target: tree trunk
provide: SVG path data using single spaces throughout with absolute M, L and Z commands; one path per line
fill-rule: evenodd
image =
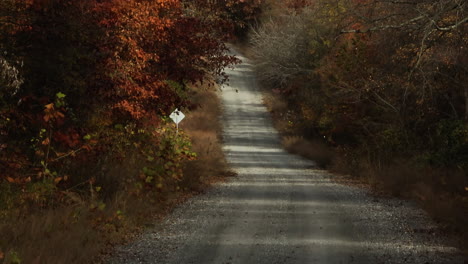
M 466 83 L 464 88 L 465 104 L 465 121 L 468 122 L 468 86 Z

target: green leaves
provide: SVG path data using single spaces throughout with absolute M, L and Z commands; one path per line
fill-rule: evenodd
M 178 185 L 179 183 L 184 177 L 182 170 L 183 165 L 185 161 L 195 159 L 197 153 L 191 152 L 191 144 L 189 138 L 181 130 L 176 137 L 174 125 L 168 120 L 168 124 L 161 128 L 156 130 L 159 135 L 159 143 L 153 146 L 148 146 L 148 145 L 141 149 L 146 158 L 145 160 L 146 164 L 141 171 L 140 179 L 143 184 L 136 185 L 138 189 L 146 185 L 146 190 L 159 192 L 162 191 L 176 190 L 180 189 Z
M 143 167 L 142 170 L 144 174 L 150 176 L 154 176 L 158 175 L 158 170 L 153 168 L 147 167 Z
M 9 258 L 10 264 L 20 264 L 22 263 L 21 258 L 20 258 L 18 253 L 15 251 L 10 251 L 7 255 L 8 260 Z
M 61 92 L 58 92 L 56 95 L 56 96 L 58 99 L 62 99 L 66 97 L 66 95 Z

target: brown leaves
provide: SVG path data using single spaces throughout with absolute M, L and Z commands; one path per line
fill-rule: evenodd
M 83 143 L 79 134 L 76 130 L 70 128 L 63 131 L 58 131 L 54 133 L 53 140 L 69 148 L 75 148 L 81 144 Z
M 135 1 L 109 0 L 96 4 L 95 14 L 98 24 L 105 25 L 106 36 L 98 48 L 110 56 L 104 59 L 102 68 L 107 79 L 109 86 L 103 88 L 104 100 L 111 104 L 113 109 L 133 119 L 139 120 L 152 115 L 172 101 L 173 93 L 163 99 L 159 99 L 165 89 L 163 82 L 167 77 L 163 70 L 154 68 L 155 62 L 159 61 L 160 46 L 167 42 L 168 36 L 168 30 L 174 22 L 174 18 L 180 14 L 179 0 L 156 1 Z
M 195 10 L 193 15 L 185 14 L 180 0 L 143 1 L 129 0 L 108 0 L 95 4 L 95 15 L 98 25 L 102 25 L 106 35 L 98 45 L 103 54 L 109 54 L 109 57 L 103 59 L 101 68 L 106 79 L 108 86 L 102 88 L 103 101 L 110 103 L 114 111 L 131 119 L 138 120 L 150 119 L 158 113 L 166 113 L 175 105 L 184 104 L 177 89 L 168 84 L 168 80 L 173 81 L 179 85 L 189 82 L 198 82 L 208 73 L 220 74 L 225 66 L 234 62 L 234 58 L 223 54 L 227 49 L 224 42 L 230 34 L 224 22 L 212 15 L 207 16 L 197 15 L 205 1 L 194 1 L 189 8 Z
M 62 180 L 65 181 L 67 181 L 65 180 L 69 178 L 66 176 L 64 177 L 57 177 L 54 179 L 54 183 L 57 184 L 61 182 Z
M 9 172 L 0 179 L 6 183 L 40 185 L 43 181 L 57 189 L 69 187 L 66 174 L 81 173 L 73 171 L 83 163 L 101 164 L 103 154 L 121 159 L 129 145 L 158 145 L 161 139 L 155 134 L 132 134 L 137 129 L 127 130 L 129 124 L 139 128 L 158 128 L 161 124 L 161 116 L 172 110 L 175 105 L 182 106 L 189 103 L 185 84 L 202 80 L 207 73 L 220 74 L 225 66 L 234 62 L 235 58 L 224 55 L 228 48 L 223 44 L 231 34 L 230 24 L 217 13 L 201 12 L 201 4 L 191 0 L 194 13 L 187 12 L 179 0 L 142 1 L 138 0 L 92 0 L 88 1 L 48 0 L 27 0 L 13 0 L 23 7 L 21 11 L 25 25 L 6 32 L 0 25 L 0 44 L 24 56 L 16 59 L 25 63 L 21 68 L 25 82 L 13 99 L 0 106 L 0 169 Z M 161 172 L 174 179 L 181 177 L 180 168 L 173 164 Z M 195 158 L 184 149 L 166 159 L 171 160 Z M 230 0 L 231 7 L 239 11 L 248 5 L 249 1 L 236 2 Z M 99 169 L 89 172 L 88 179 L 99 174 Z M 48 62 L 47 67 L 41 67 L 45 58 Z M 43 199 L 55 199 L 55 193 Z M 3 122 L 4 117 L 10 118 L 9 122 Z
M 40 143 L 43 145 L 49 145 L 50 144 L 50 140 L 51 139 L 47 138 L 45 139 Z
M 62 120 L 65 116 L 65 115 L 54 107 L 54 103 L 51 103 L 46 105 L 45 106 L 43 119 L 47 122 L 52 121 L 58 121 Z
M 20 178 L 20 177 L 15 178 L 11 177 L 7 176 L 9 177 L 6 177 L 6 180 L 10 183 L 15 184 L 19 184 L 19 185 L 28 183 L 32 181 L 31 177 Z

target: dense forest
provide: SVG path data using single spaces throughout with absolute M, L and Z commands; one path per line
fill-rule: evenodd
M 466 238 L 466 220 L 468 216 L 468 23 L 468 2 L 460 0 L 420 0 L 400 1 L 389 0 L 329 1 L 297 0 L 280 2 L 266 1 L 261 21 L 251 32 L 251 56 L 255 59 L 259 80 L 270 93 L 266 100 L 276 120 L 276 126 L 283 133 L 286 148 L 315 160 L 323 167 L 363 179 L 381 191 L 394 195 L 417 198 L 437 218 L 456 226 L 456 233 L 463 229 Z
M 83 263 L 93 259 L 115 240 L 116 234 L 133 224 L 132 217 L 139 218 L 151 206 L 157 207 L 173 193 L 190 189 L 198 180 L 184 169 L 185 163 L 201 158 L 192 145 L 194 140 L 182 131 L 176 135 L 174 126 L 168 116 L 176 107 L 187 112 L 200 108 L 198 86 L 209 87 L 212 80 L 227 81 L 223 69 L 239 61 L 228 53 L 228 42 L 242 42 L 247 54 L 254 59 L 259 81 L 267 92 L 266 100 L 289 149 L 314 159 L 323 167 L 364 179 L 379 189 L 392 194 L 417 198 L 436 216 L 465 234 L 468 209 L 468 4 L 465 0 L 289 0 L 285 1 L 259 0 L 1 0 L 0 5 L 0 235 L 0 263 Z M 47 237 L 56 243 L 36 243 L 40 237 Z M 51 250 L 62 252 L 54 255 Z
M 238 61 L 227 54 L 226 42 L 245 33 L 247 25 L 259 11 L 259 2 L 255 1 L 157 0 L 95 0 L 87 1 L 49 0 L 1 0 L 0 5 L 0 164 L 0 262 L 55 263 L 88 262 L 100 248 L 98 236 L 116 233 L 130 215 L 126 207 L 136 207 L 125 203 L 130 199 L 152 202 L 147 207 L 156 206 L 170 194 L 189 187 L 198 179 L 190 179 L 183 172 L 185 162 L 196 159 L 197 155 L 191 147 L 190 137 L 181 132 L 176 135 L 174 126 L 167 116 L 176 108 L 189 111 L 198 107 L 192 98 L 193 87 L 210 79 L 224 80 L 223 68 Z M 55 242 L 33 243 L 46 237 Z M 63 253 L 50 254 L 52 249 Z

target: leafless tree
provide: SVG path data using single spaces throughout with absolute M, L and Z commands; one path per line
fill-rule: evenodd
M 0 56 L 0 88 L 1 86 L 0 95 L 6 93 L 10 95 L 12 95 L 16 94 L 23 82 L 18 69 L 10 63 L 7 60 Z
M 272 87 L 283 88 L 293 79 L 301 75 L 310 73 L 313 69 L 313 62 L 312 55 L 310 50 L 311 36 L 310 36 L 313 31 L 310 27 L 309 18 L 311 13 L 307 12 L 303 12 L 299 14 L 290 13 L 274 19 L 272 18 L 252 30 L 251 36 L 251 40 L 254 56 L 257 61 L 257 71 L 260 80 L 266 82 Z
M 340 32 L 344 34 L 379 34 L 384 33 L 397 36 L 402 32 L 411 38 L 415 56 L 409 60 L 410 69 L 407 76 L 408 80 L 419 83 L 419 96 L 423 99 L 434 96 L 435 84 L 434 79 L 446 78 L 445 85 L 455 85 L 459 97 L 464 97 L 464 116 L 468 121 L 468 87 L 463 76 L 467 75 L 465 63 L 467 55 L 468 34 L 468 1 L 464 0 L 378 0 L 365 3 L 353 10 L 354 19 Z M 451 115 L 457 118 L 456 96 L 451 98 L 445 93 L 444 97 L 453 110 Z M 409 92 L 407 86 L 403 92 L 402 104 L 405 105 Z M 443 65 L 451 64 L 450 70 L 442 71 Z M 445 87 L 446 91 L 455 89 L 453 87 Z

